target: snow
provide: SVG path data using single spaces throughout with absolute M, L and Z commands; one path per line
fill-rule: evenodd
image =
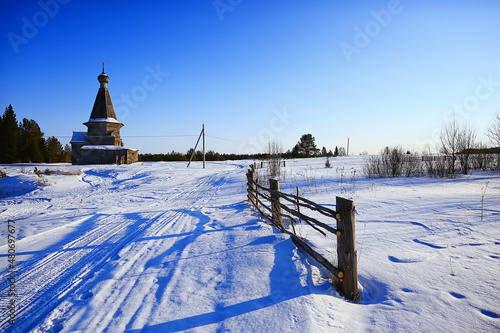
M 186 163 L 173 162 L 139 163 L 128 165 L 73 166 L 65 164 L 0 165 L 9 177 L 0 179 L 0 217 L 2 221 L 15 220 L 17 227 L 17 321 L 15 326 L 8 324 L 6 315 L 7 293 L 1 292 L 0 330 L 22 332 L 104 332 L 210 332 L 229 331 L 268 332 L 287 331 L 310 332 L 468 332 L 494 332 L 500 329 L 499 291 L 500 275 L 500 178 L 496 173 L 478 172 L 456 179 L 413 178 L 369 179 L 360 176 L 364 156 L 331 158 L 332 169 L 324 168 L 325 158 L 288 160 L 280 186 L 283 191 L 292 193 L 298 185 L 302 196 L 331 208 L 337 195 L 353 199 L 356 207 L 356 239 L 360 288 L 364 291 L 359 304 L 345 300 L 330 286 L 326 272 L 305 254 L 297 249 L 287 235 L 278 232 L 260 218 L 246 203 L 245 173 L 251 161 L 208 162 L 205 170 L 198 161 L 186 169 Z M 335 263 L 336 242 L 334 236 L 325 237 L 303 224 L 296 228 L 319 251 Z M 7 228 L 5 223 L 0 232 L 0 272 L 5 277 L 7 270 Z M 34 167 L 62 171 L 40 178 L 33 173 Z M 3 278 L 0 287 L 6 291 L 8 282 Z M 486 187 L 482 209 L 482 190 Z
M 137 151 L 137 149 L 133 149 L 120 146 L 108 145 L 86 145 L 81 147 L 82 150 L 128 150 Z
M 106 122 L 119 123 L 117 119 L 108 117 L 109 118 L 91 118 L 86 122 Z

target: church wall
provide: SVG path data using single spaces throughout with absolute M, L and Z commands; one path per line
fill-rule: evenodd
M 76 165 L 81 164 L 81 149 L 80 149 L 83 145 L 85 143 L 71 143 L 72 148 L 71 155 L 71 160 L 73 165 Z
M 126 154 L 126 164 L 130 164 L 133 163 L 138 162 L 138 152 L 137 150 L 133 150 L 127 149 Z

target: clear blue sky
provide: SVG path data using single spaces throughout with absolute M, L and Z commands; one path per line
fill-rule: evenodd
M 333 149 L 345 145 L 349 137 L 352 153 L 368 152 L 376 153 L 386 145 L 400 145 L 405 149 L 421 150 L 426 143 L 434 147 L 435 135 L 452 110 L 456 110 L 458 120 L 470 122 L 478 132 L 478 139 L 485 141 L 484 131 L 500 107 L 500 4 L 497 0 L 401 1 L 294 0 L 144 1 L 43 0 L 39 1 L 3 1 L 0 5 L 1 18 L 0 103 L 2 110 L 11 103 L 19 119 L 36 119 L 46 136 L 59 136 L 62 143 L 68 143 L 73 130 L 84 131 L 99 87 L 97 79 L 104 61 L 111 80 L 108 86 L 119 120 L 126 125 L 121 131 L 125 145 L 146 152 L 186 151 L 195 144 L 196 137 L 149 138 L 135 136 L 198 135 L 204 122 L 207 135 L 207 149 L 238 153 L 262 151 L 270 137 L 281 141 L 285 149 L 291 149 L 303 133 L 312 133 L 318 146 Z

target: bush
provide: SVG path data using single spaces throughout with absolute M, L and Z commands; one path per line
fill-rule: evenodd
M 330 168 L 332 167 L 330 161 L 329 162 L 329 158 L 328 156 L 325 162 L 325 168 Z
M 407 177 L 418 176 L 422 174 L 423 170 L 421 159 L 418 155 L 408 152 L 405 154 L 401 147 L 396 147 L 392 148 L 386 147 L 380 154 L 379 156 L 370 156 L 368 158 L 363 166 L 363 173 L 367 178 L 400 177 L 403 175 Z
M 35 166 L 34 173 L 37 175 L 38 179 L 38 183 L 43 186 L 48 184 L 47 180 L 45 179 L 44 175 L 41 170 L 38 170 Z
M 363 165 L 363 172 L 366 177 L 369 178 L 384 177 L 383 173 L 382 172 L 382 159 L 378 156 L 369 156 L 368 158 Z
M 34 173 L 40 178 L 44 177 L 43 176 L 43 175 L 42 171 L 38 170 L 35 166 Z
M 397 147 L 390 149 L 386 147 L 383 152 L 382 157 L 383 165 L 386 176 L 391 177 L 400 177 L 402 173 L 403 152 L 401 148 Z
M 422 161 L 421 157 L 416 154 L 410 152 L 406 152 L 408 153 L 403 157 L 403 170 L 405 177 L 419 176 L 423 174 L 423 168 Z
M 404 175 L 406 177 L 420 176 L 426 174 L 430 177 L 449 178 L 460 176 L 460 174 L 467 175 L 470 170 L 496 171 L 500 171 L 500 154 L 493 149 L 481 148 L 463 150 L 456 154 L 446 153 L 436 155 L 429 152 L 424 152 L 422 156 L 409 152 L 404 153 L 400 147 L 396 147 L 392 148 L 386 147 L 378 156 L 369 156 L 365 161 L 363 168 L 364 175 L 368 178 L 399 177 Z

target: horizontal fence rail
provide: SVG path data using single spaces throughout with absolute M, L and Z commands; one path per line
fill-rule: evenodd
M 279 181 L 275 179 L 269 179 L 269 188 L 263 186 L 256 181 L 254 164 L 247 172 L 247 185 L 248 199 L 254 208 L 274 226 L 282 232 L 289 234 L 296 246 L 301 248 L 331 273 L 334 277 L 333 282 L 340 294 L 353 301 L 359 300 L 360 295 L 358 289 L 357 266 L 357 256 L 355 247 L 354 216 L 354 206 L 352 201 L 340 197 L 336 198 L 336 210 L 322 206 L 298 195 L 298 190 L 296 195 L 284 193 L 279 190 Z M 338 267 L 336 267 L 307 243 L 305 239 L 297 236 L 294 225 L 303 221 L 326 237 L 326 231 L 337 236 L 337 245 Z M 317 212 L 336 221 L 336 228 L 325 223 L 300 211 L 301 208 Z M 283 218 L 289 218 L 292 229 L 292 233 L 284 227 Z M 292 204 L 295 209 L 282 203 L 281 199 Z

